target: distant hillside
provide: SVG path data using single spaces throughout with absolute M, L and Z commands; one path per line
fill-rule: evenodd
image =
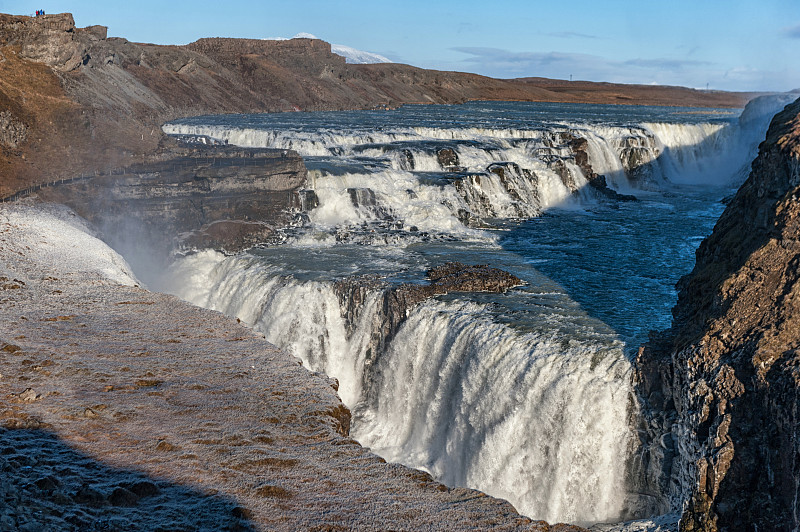
M 752 94 L 697 91 L 683 88 L 617 85 L 537 79 L 501 80 L 465 73 L 432 71 L 399 64 L 348 64 L 344 57 L 332 53 L 330 44 L 316 39 L 266 40 L 205 38 L 183 47 L 133 43 L 121 38 L 108 38 L 105 26 L 76 28 L 71 14 L 31 17 L 0 14 L 0 196 L 37 183 L 142 161 L 157 154 L 162 135 L 159 125 L 168 120 L 197 114 L 352 109 L 392 107 L 407 103 L 459 103 L 471 100 L 501 100 L 741 107 Z

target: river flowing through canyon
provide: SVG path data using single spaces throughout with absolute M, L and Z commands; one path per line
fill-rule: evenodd
M 309 369 L 338 378 L 340 395 L 353 414 L 352 435 L 384 458 L 426 470 L 444 484 L 473 487 L 511 501 L 520 512 L 533 518 L 586 524 L 642 515 L 651 495 L 639 493 L 628 464 L 638 442 L 634 431 L 637 409 L 630 382 L 631 356 L 652 330 L 669 327 L 677 279 L 691 269 L 695 250 L 724 208 L 721 202 L 743 179 L 767 125 L 767 112 L 649 107 L 475 102 L 459 106 L 408 106 L 395 110 L 212 116 L 180 120 L 163 126 L 166 133 L 197 141 L 297 150 L 310 172 L 291 226 L 281 230 L 281 243 L 230 256 L 207 250 L 179 257 L 164 275 L 144 279 L 153 287 L 241 319 L 263 333 L 269 341 L 299 357 Z M 451 262 L 489 265 L 515 274 L 524 284 L 503 294 L 459 293 L 434 297 L 403 310 L 401 322 L 388 324 L 385 291 L 402 283 L 423 285 L 426 270 Z

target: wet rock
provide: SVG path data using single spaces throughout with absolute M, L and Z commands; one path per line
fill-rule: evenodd
M 302 212 L 308 212 L 318 207 L 319 205 L 319 199 L 316 193 L 313 189 L 302 189 L 297 191 L 298 207 Z
M 519 278 L 505 271 L 485 265 L 466 265 L 456 262 L 450 262 L 427 271 L 427 275 L 432 285 L 445 292 L 490 292 L 501 293 L 523 284 Z
M 608 198 L 620 201 L 636 201 L 636 197 L 631 195 L 621 194 L 608 187 L 605 176 L 597 174 L 592 167 L 589 161 L 588 150 L 588 142 L 585 138 L 570 136 L 567 143 L 574 155 L 575 162 L 581 169 L 589 184 L 595 191 Z
M 348 327 L 348 335 L 352 333 L 368 296 L 376 291 L 381 291 L 377 315 L 373 318 L 377 321 L 376 334 L 371 338 L 367 353 L 366 365 L 372 364 L 377 356 L 383 352 L 407 316 L 408 312 L 412 307 L 429 298 L 453 292 L 489 292 L 502 293 L 523 283 L 519 278 L 505 271 L 485 265 L 466 265 L 456 262 L 450 262 L 431 269 L 427 272 L 428 284 L 402 284 L 391 288 L 377 276 L 348 277 L 335 283 L 334 288 L 339 297 L 340 309 Z
M 415 162 L 412 150 L 404 149 L 402 153 L 403 153 L 404 159 L 400 162 L 404 162 L 403 167 L 404 170 L 413 171 L 415 168 Z
M 273 226 L 266 223 L 235 220 L 219 220 L 203 226 L 198 230 L 179 235 L 177 247 L 182 250 L 195 250 L 210 249 L 227 253 L 236 253 L 253 247 L 260 244 L 271 243 L 276 237 L 276 232 Z
M 446 171 L 457 172 L 463 171 L 466 169 L 460 165 L 460 161 L 458 155 L 454 149 L 450 148 L 442 148 L 437 151 L 437 159 L 440 166 Z
M 377 201 L 375 193 L 372 189 L 366 188 L 348 188 L 347 192 L 350 197 L 352 205 L 357 208 L 360 207 L 374 207 L 377 205 Z

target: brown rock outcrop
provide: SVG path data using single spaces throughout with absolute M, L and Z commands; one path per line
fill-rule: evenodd
M 775 116 L 749 176 L 719 220 L 711 236 L 700 245 L 694 270 L 680 281 L 672 329 L 656 336 L 640 351 L 637 361 L 637 383 L 651 434 L 649 488 L 672 496 L 673 507 L 686 500 L 680 527 L 683 531 L 746 530 L 797 530 L 800 511 L 800 440 L 796 437 L 800 419 L 800 225 L 800 99 Z
M 375 316 L 374 336 L 371 341 L 367 357 L 367 364 L 372 364 L 377 356 L 382 353 L 408 315 L 408 311 L 416 305 L 434 296 L 457 292 L 481 292 L 504 293 L 510 289 L 524 284 L 519 278 L 505 271 L 485 265 L 467 265 L 457 262 L 449 262 L 426 271 L 428 284 L 405 283 L 398 286 L 389 287 L 384 281 L 374 276 L 355 276 L 338 281 L 334 288 L 339 297 L 341 310 L 347 324 L 352 325 L 356 324 L 361 310 L 369 294 L 377 290 L 381 291 L 377 312 Z

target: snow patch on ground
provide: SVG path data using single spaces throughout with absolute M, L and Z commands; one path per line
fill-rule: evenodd
M 609 524 L 597 524 L 589 528 L 590 532 L 677 532 L 679 529 L 680 513 L 672 513 L 645 519 L 629 521 L 623 523 Z

